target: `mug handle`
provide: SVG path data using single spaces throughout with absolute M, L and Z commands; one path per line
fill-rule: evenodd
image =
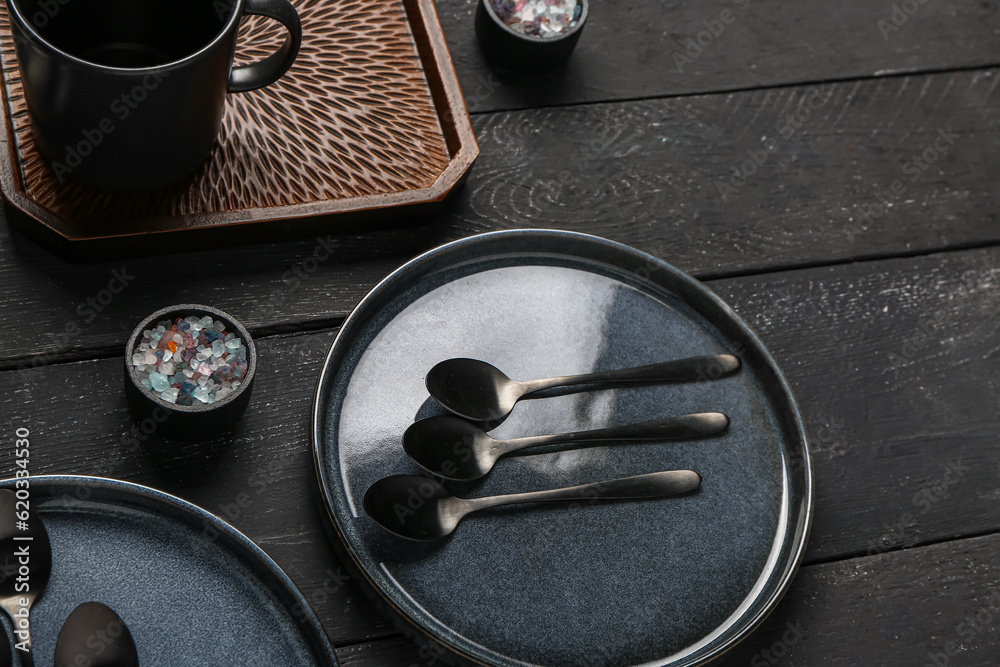
M 267 86 L 273 83 L 286 73 L 296 58 L 301 42 L 301 23 L 297 12 L 287 0 L 245 0 L 244 15 L 260 15 L 278 20 L 287 28 L 288 34 L 282 45 L 273 53 L 263 60 L 249 65 L 233 67 L 230 74 L 228 92 L 246 92 Z

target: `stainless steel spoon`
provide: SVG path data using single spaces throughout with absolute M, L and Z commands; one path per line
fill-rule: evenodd
M 500 457 L 521 449 L 551 444 L 620 440 L 628 441 L 692 439 L 716 435 L 728 429 L 729 420 L 726 415 L 716 412 L 700 413 L 609 428 L 504 440 L 495 439 L 474 424 L 454 416 L 436 416 L 417 421 L 405 430 L 402 440 L 404 450 L 419 465 L 430 473 L 452 480 L 473 480 L 488 474 Z
M 131 632 L 121 618 L 111 609 L 102 603 L 93 601 L 79 604 L 66 620 L 59 634 L 55 651 L 54 667 L 77 667 L 82 664 L 91 667 L 139 667 L 139 657 Z
M 22 667 L 35 667 L 31 651 L 30 609 L 41 596 L 50 578 L 52 566 L 52 557 L 49 536 L 37 513 L 30 509 L 30 499 L 18 499 L 13 491 L 0 488 L 0 558 L 4 573 L 12 573 L 0 580 L 0 607 L 7 613 L 14 625 L 16 644 Z
M 422 476 L 406 475 L 391 476 L 376 481 L 365 493 L 364 506 L 367 513 L 385 529 L 401 537 L 421 541 L 432 541 L 448 536 L 468 513 L 488 508 L 511 504 L 551 501 L 583 501 L 661 498 L 687 493 L 699 488 L 701 476 L 692 470 L 676 470 L 639 475 L 602 482 L 551 490 L 469 499 L 455 497 L 436 481 Z
M 497 368 L 483 361 L 464 358 L 451 359 L 440 362 L 429 371 L 425 381 L 429 393 L 447 409 L 464 418 L 481 422 L 498 420 L 509 414 L 516 402 L 526 394 L 557 387 L 598 383 L 641 382 L 673 382 L 717 379 L 739 371 L 741 363 L 737 356 L 726 354 L 717 354 L 677 360 L 628 369 L 520 382 L 512 380 Z

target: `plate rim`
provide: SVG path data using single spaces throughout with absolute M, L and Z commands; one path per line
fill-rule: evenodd
M 226 536 L 230 543 L 221 546 L 249 566 L 245 559 L 252 559 L 252 565 L 262 569 L 274 577 L 274 584 L 280 585 L 282 591 L 300 606 L 313 636 L 307 639 L 308 643 L 328 661 L 329 667 L 340 667 L 334 649 L 324 628 L 313 610 L 299 589 L 279 565 L 250 538 L 233 526 L 205 509 L 170 493 L 145 485 L 118 479 L 95 476 L 64 474 L 47 474 L 22 477 L 9 477 L 0 479 L 0 489 L 15 489 L 19 480 L 28 480 L 29 491 L 37 485 L 55 487 L 67 487 L 85 485 L 89 488 L 97 487 L 107 492 L 135 496 L 154 503 L 170 505 L 180 513 L 189 516 L 193 522 L 207 522 Z M 277 593 L 270 584 L 258 578 L 258 584 L 267 587 L 273 594 Z M 93 501 L 88 498 L 79 502 L 108 502 L 114 504 L 113 500 L 99 500 Z M 242 554 L 231 547 L 244 550 Z M 177 520 L 164 515 L 166 520 Z
M 335 514 L 326 473 L 321 464 L 321 409 L 324 387 L 337 370 L 331 368 L 333 358 L 353 337 L 352 330 L 374 302 L 399 281 L 425 264 L 465 246 L 514 239 L 570 239 L 623 252 L 645 262 L 649 274 L 661 270 L 724 312 L 738 327 L 771 373 L 787 403 L 797 439 L 801 442 L 803 489 L 800 510 L 790 509 L 789 514 L 797 519 L 785 531 L 793 542 L 786 565 L 764 605 L 726 640 L 702 654 L 698 651 L 676 662 L 668 655 L 637 667 L 694 667 L 711 663 L 746 640 L 774 610 L 787 592 L 800 567 L 810 536 L 814 511 L 815 483 L 807 428 L 791 387 L 770 351 L 752 328 L 720 297 L 702 282 L 658 257 L 628 245 L 598 236 L 574 231 L 536 228 L 520 228 L 486 232 L 451 241 L 423 252 L 394 269 L 368 291 L 355 306 L 341 324 L 325 356 L 313 396 L 310 435 L 313 460 L 326 527 L 336 554 L 363 583 L 362 590 L 410 638 L 422 646 L 445 647 L 456 664 L 495 667 L 494 663 L 486 662 L 421 624 L 391 599 L 372 578 L 357 558 L 342 530 Z M 572 252 L 540 251 L 572 257 Z M 658 283 L 653 283 L 661 289 L 668 289 Z

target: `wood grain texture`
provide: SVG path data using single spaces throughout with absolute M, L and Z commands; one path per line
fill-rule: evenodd
M 211 303 L 242 318 L 254 334 L 335 326 L 370 287 L 403 261 L 442 242 L 500 228 L 541 227 L 579 230 L 631 244 L 698 276 L 720 276 L 1000 242 L 997 214 L 1000 196 L 992 177 L 1000 168 L 1000 108 L 995 102 L 1000 69 L 654 101 L 493 114 L 476 119 L 482 155 L 464 190 L 435 222 L 419 227 L 231 249 L 203 249 L 182 255 L 89 264 L 71 264 L 0 226 L 0 367 L 118 352 L 132 324 L 159 307 L 187 301 Z M 719 189 L 752 159 L 748 153 L 768 158 L 733 191 Z M 107 292 L 108 283 L 123 266 L 132 279 L 120 295 Z M 914 159 L 938 148 L 945 148 L 924 171 Z M 806 119 L 790 132 L 788 116 L 798 112 Z
M 1000 536 L 993 535 L 900 552 L 802 568 L 784 600 L 754 634 L 712 665 L 716 667 L 790 667 L 878 665 L 994 667 L 1000 646 Z M 390 639 L 344 647 L 336 651 L 343 667 L 429 667 L 442 664 L 437 655 L 401 636 Z
M 710 283 L 758 332 L 790 379 L 812 435 L 816 483 L 816 515 L 806 561 L 814 563 L 852 556 L 878 555 L 958 537 L 1000 531 L 1000 449 L 997 445 L 1000 416 L 1000 385 L 993 367 L 1000 352 L 1000 325 L 994 315 L 1000 296 L 1000 247 L 913 258 L 841 265 L 714 281 Z M 391 636 L 393 628 L 370 606 L 353 582 L 340 583 L 336 560 L 323 537 L 309 445 L 308 424 L 315 378 L 333 334 L 329 332 L 269 337 L 258 341 L 261 364 L 250 409 L 237 432 L 200 445 L 137 441 L 121 390 L 123 358 L 117 357 L 0 373 L 0 433 L 22 426 L 32 429 L 33 473 L 73 473 L 112 476 L 152 485 L 188 499 L 225 518 L 254 539 L 285 568 L 315 606 L 335 645 Z M 13 462 L 7 460 L 0 474 L 11 474 Z
M 948 0 L 920 3 L 917 10 L 897 19 L 899 30 L 892 30 L 893 1 L 845 0 L 834 5 L 816 0 L 780 4 L 751 0 L 711 0 L 697 3 L 683 0 L 591 0 L 590 16 L 574 53 L 565 67 L 546 74 L 524 75 L 489 65 L 479 51 L 473 29 L 474 0 L 437 0 L 438 11 L 470 110 L 476 112 L 710 92 L 935 70 L 986 66 L 1000 63 L 1000 45 L 997 41 L 998 5 L 994 0 Z M 729 10 L 732 21 L 719 27 L 723 12 Z M 885 37 L 878 21 L 888 21 Z M 674 55 L 691 58 L 691 62 L 676 61 Z
M 1000 447 L 1000 384 L 995 371 L 1000 352 L 1000 324 L 994 314 L 1000 295 L 1000 248 L 818 268 L 711 282 L 710 286 L 741 315 L 769 347 L 792 386 L 806 420 L 816 472 L 816 512 L 807 558 L 812 561 L 875 553 L 965 535 L 1000 530 Z

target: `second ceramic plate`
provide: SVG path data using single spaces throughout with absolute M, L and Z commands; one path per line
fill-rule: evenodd
M 30 614 L 35 665 L 52 665 L 58 635 L 63 623 L 77 605 L 94 599 L 108 605 L 123 619 L 133 635 L 142 666 L 209 665 L 216 667 L 337 667 L 335 656 L 320 623 L 290 579 L 249 539 L 210 513 L 178 498 L 147 487 L 116 480 L 79 476 L 41 476 L 28 478 L 31 507 L 38 512 L 50 536 L 53 566 L 49 583 Z M 101 645 L 100 636 L 87 643 L 94 653 L 77 664 L 91 664 Z M 0 487 L 15 490 L 14 480 L 3 480 Z
M 575 233 L 527 230 L 485 234 L 441 247 L 408 263 L 376 287 L 347 319 L 331 349 L 318 386 L 314 417 L 314 443 L 319 482 L 336 534 L 336 545 L 376 598 L 418 640 L 444 645 L 456 661 L 503 666 L 561 666 L 692 665 L 708 661 L 747 635 L 781 598 L 799 564 L 811 518 L 811 473 L 804 429 L 796 406 L 779 369 L 752 331 L 705 286 L 657 259 L 616 243 Z M 488 510 L 467 518 L 449 539 L 427 545 L 393 537 L 364 514 L 361 499 L 368 486 L 385 475 L 420 472 L 401 449 L 400 435 L 415 419 L 444 412 L 428 395 L 423 380 L 431 366 L 451 356 L 484 359 L 520 380 L 630 367 L 684 357 L 725 352 L 737 353 L 745 362 L 741 374 L 712 382 L 607 389 L 522 401 L 492 436 L 511 437 L 597 428 L 701 411 L 722 411 L 733 420 L 727 435 L 702 441 L 617 445 L 507 457 L 480 483 L 450 486 L 457 494 L 472 497 L 560 487 L 661 470 L 691 468 L 703 474 L 703 487 L 693 495 L 673 499 L 569 506 L 539 505 Z

